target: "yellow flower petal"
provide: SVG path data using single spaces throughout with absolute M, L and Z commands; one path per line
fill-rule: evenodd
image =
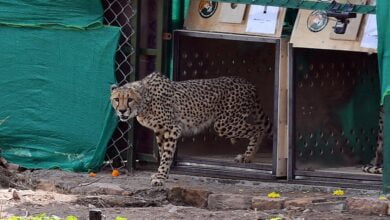
M 346 193 L 342 190 L 340 189 L 333 191 L 333 195 L 336 196 L 342 196 Z
M 379 198 L 379 200 L 387 200 L 387 197 L 383 195 L 382 194 Z
M 275 192 L 272 192 L 268 194 L 267 197 L 270 198 L 280 198 L 280 194 Z

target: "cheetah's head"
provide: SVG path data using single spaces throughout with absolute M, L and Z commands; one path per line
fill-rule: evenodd
M 140 92 L 142 85 L 140 81 L 135 81 L 137 82 L 128 83 L 124 85 L 119 87 L 115 84 L 111 86 L 111 101 L 112 105 L 115 110 L 121 121 L 126 121 L 136 116 L 137 116 L 139 107 L 141 102 L 141 92 Z

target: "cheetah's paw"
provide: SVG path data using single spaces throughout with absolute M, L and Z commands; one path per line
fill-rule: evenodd
M 245 155 L 239 154 L 235 157 L 234 161 L 237 163 L 251 163 L 251 159 L 244 156 Z
M 162 186 L 163 186 L 165 181 L 162 179 L 157 178 L 153 178 L 151 181 L 151 186 L 155 187 Z
M 244 160 L 244 156 L 241 154 L 239 154 L 235 157 L 234 162 L 238 163 L 242 163 Z

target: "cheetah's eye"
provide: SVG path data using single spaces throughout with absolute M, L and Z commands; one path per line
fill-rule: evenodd
M 114 101 L 119 102 L 119 98 L 114 98 Z
M 128 101 L 128 103 L 132 102 L 133 100 L 129 98 Z

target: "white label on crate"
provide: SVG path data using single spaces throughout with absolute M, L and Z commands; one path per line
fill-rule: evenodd
M 246 32 L 258 33 L 269 34 L 275 34 L 279 9 L 279 7 L 265 6 L 251 5 L 246 28 Z
M 370 48 L 377 49 L 378 41 L 378 36 L 376 19 L 376 15 L 370 14 L 368 17 L 366 25 L 364 31 L 363 37 L 361 43 L 361 47 L 364 48 Z

